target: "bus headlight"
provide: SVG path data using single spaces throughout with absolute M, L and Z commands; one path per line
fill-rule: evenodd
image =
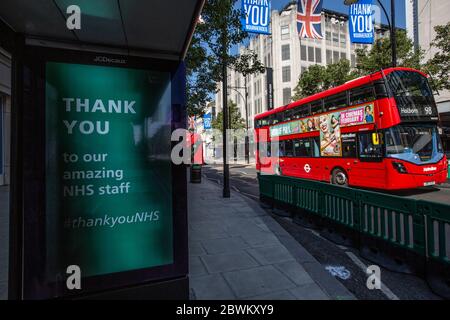
M 402 163 L 398 162 L 392 162 L 393 167 L 400 173 L 404 174 L 408 172 L 407 171 L 405 167 Z

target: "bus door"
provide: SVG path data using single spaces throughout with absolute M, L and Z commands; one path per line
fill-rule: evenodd
M 280 158 L 279 162 L 281 173 L 282 175 L 291 176 L 296 176 L 295 172 L 296 166 L 296 158 L 294 157 L 293 140 L 283 140 L 285 141 L 280 141 L 280 147 L 279 152 Z
M 384 188 L 386 179 L 383 158 L 383 151 L 381 137 L 378 133 L 373 131 L 360 133 L 359 132 L 357 142 L 358 158 L 354 159 L 350 169 L 352 173 L 350 179 L 350 185 L 363 185 L 374 188 Z

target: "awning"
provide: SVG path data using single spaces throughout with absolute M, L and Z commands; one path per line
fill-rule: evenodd
M 179 59 L 184 57 L 201 10 L 204 0 L 57 0 L 41 0 L 37 1 L 23 0 L 0 0 L 0 19 L 14 31 L 25 35 L 28 43 L 47 46 L 61 46 L 61 42 L 68 46 L 73 46 L 83 50 L 96 50 L 100 47 L 114 48 L 117 53 L 121 52 L 133 55 L 146 55 L 150 53 L 173 59 Z M 71 5 L 78 5 L 81 10 L 81 29 L 71 31 L 66 27 L 67 9 Z

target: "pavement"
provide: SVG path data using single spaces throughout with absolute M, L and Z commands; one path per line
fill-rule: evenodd
M 8 263 L 8 255 L 9 249 L 8 247 L 9 241 L 9 187 L 5 186 L 0 186 L 0 300 L 7 300 L 7 293 Z
M 203 300 L 246 299 L 277 300 L 281 299 L 302 300 L 347 300 L 356 298 L 339 281 L 328 273 L 322 265 L 263 209 L 255 202 L 233 191 L 229 199 L 222 198 L 222 188 L 215 183 L 203 178 L 201 184 L 188 184 L 189 252 L 191 299 Z

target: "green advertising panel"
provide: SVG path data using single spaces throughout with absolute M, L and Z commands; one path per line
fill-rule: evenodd
M 50 279 L 65 274 L 68 266 L 79 265 L 83 277 L 95 276 L 172 264 L 174 260 L 173 242 L 172 188 L 170 153 L 171 149 L 171 100 L 170 73 L 134 69 L 59 63 L 46 64 L 46 248 L 47 274 Z

